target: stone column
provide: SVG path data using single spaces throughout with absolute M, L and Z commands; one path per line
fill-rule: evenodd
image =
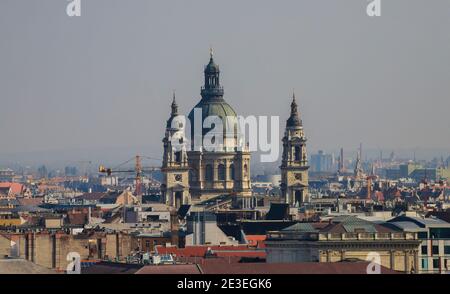
M 229 167 L 229 161 L 228 159 L 224 159 L 224 163 L 223 164 L 225 168 L 225 177 L 224 188 L 227 189 L 228 187 L 228 181 L 230 180 Z
M 214 183 L 217 182 L 218 180 L 218 166 L 219 164 L 217 160 L 214 160 L 212 164 L 213 170 L 213 181 Z M 214 187 L 215 185 L 213 183 L 213 185 Z
M 395 270 L 395 252 L 396 251 L 392 250 L 390 252 L 390 269 Z
M 414 255 L 414 265 L 415 273 L 418 274 L 420 270 L 419 259 L 418 250 L 415 250 L 413 251 Z
M 404 259 L 404 264 L 405 262 L 404 269 L 406 274 L 408 274 L 410 272 L 409 263 L 409 250 L 405 250 L 404 253 L 405 254 Z

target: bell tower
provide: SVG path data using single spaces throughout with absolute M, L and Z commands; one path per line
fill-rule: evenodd
M 162 200 L 168 205 L 177 208 L 184 204 L 189 204 L 191 201 L 189 191 L 189 169 L 186 148 L 187 141 L 185 137 L 185 120 L 183 116 L 179 116 L 178 109 L 174 92 L 171 108 L 171 116 L 167 122 L 165 136 L 163 140 L 164 148 L 162 169 L 161 170 L 163 174 L 163 182 L 161 186 L 162 196 Z
M 308 190 L 308 172 L 309 168 L 308 164 L 306 146 L 306 137 L 304 133 L 302 122 L 299 116 L 294 92 L 291 107 L 291 113 L 286 125 L 285 133 L 282 140 L 283 144 L 282 164 L 280 168 L 282 177 L 281 184 L 282 195 L 286 203 L 292 206 L 298 207 L 310 201 Z

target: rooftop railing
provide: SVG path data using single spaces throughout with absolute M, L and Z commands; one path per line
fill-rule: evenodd
M 293 240 L 316 241 L 345 241 L 384 240 L 418 240 L 416 233 L 405 232 L 397 233 L 331 233 L 324 233 L 302 232 L 290 232 L 275 231 L 267 233 L 267 240 Z

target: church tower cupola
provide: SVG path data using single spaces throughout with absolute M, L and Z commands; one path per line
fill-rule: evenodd
M 302 122 L 299 117 L 298 109 L 295 96 L 295 92 L 293 95 L 293 100 L 291 104 L 291 113 L 289 118 L 287 121 L 287 127 L 300 127 L 302 126 Z
M 214 50 L 210 49 L 210 61 L 206 66 L 204 72 L 204 87 L 202 87 L 201 95 L 203 99 L 223 99 L 224 91 L 220 84 L 220 71 L 219 66 L 215 63 L 213 55 L 213 51 Z

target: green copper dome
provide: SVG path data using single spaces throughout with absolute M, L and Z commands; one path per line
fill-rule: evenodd
M 193 122 L 194 116 L 194 112 L 195 108 L 201 109 L 202 117 L 203 119 L 209 116 L 218 116 L 223 120 L 227 117 L 237 117 L 236 113 L 230 105 L 224 100 L 219 101 L 215 100 L 210 101 L 202 99 L 192 110 L 188 116 L 191 122 Z

